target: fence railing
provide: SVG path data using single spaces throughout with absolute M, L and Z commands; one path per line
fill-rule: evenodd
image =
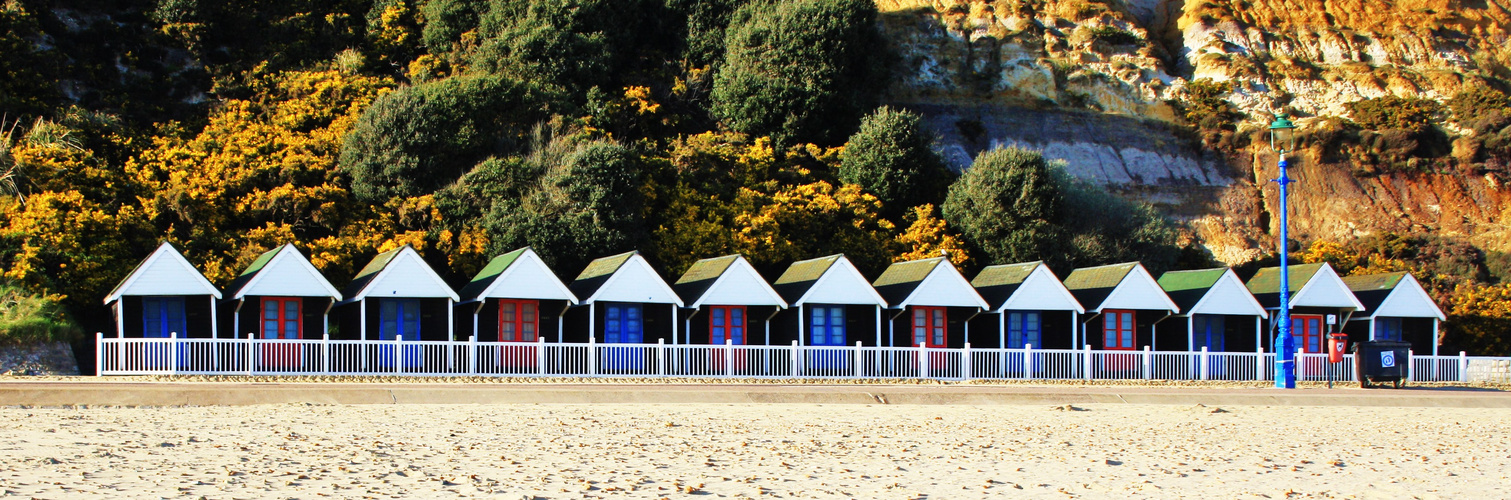
M 298 340 L 243 338 L 126 338 L 97 335 L 96 366 L 100 375 L 202 374 L 207 375 L 373 375 L 555 377 L 653 377 L 882 379 L 915 378 L 947 380 L 1187 380 L 1258 381 L 1274 379 L 1274 353 L 1238 352 L 1123 350 L 1009 349 L 900 347 L 776 345 L 772 346 L 573 343 L 511 343 L 463 341 L 365 340 Z M 1460 356 L 1409 356 L 1410 381 L 1469 381 L 1470 361 L 1502 363 L 1507 359 Z M 1311 381 L 1356 381 L 1352 355 L 1344 355 L 1342 363 L 1329 363 L 1326 354 L 1297 353 L 1297 379 Z

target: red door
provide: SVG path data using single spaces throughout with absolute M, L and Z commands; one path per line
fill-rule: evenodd
M 499 327 L 498 342 L 507 343 L 536 343 L 539 338 L 539 320 L 538 316 L 539 302 L 532 300 L 499 299 Z M 505 366 L 514 367 L 533 367 L 536 363 L 536 345 L 505 345 L 500 348 L 500 363 Z
M 912 347 L 942 348 L 947 347 L 947 312 L 945 307 L 913 306 L 912 321 Z M 946 368 L 948 361 L 946 353 L 939 352 L 930 354 L 929 365 L 931 372 L 940 371 Z
M 1134 351 L 1136 340 L 1135 334 L 1136 312 L 1132 310 L 1104 310 L 1103 315 L 1103 349 L 1111 351 Z M 1121 372 L 1138 370 L 1139 362 L 1136 354 L 1106 353 L 1103 363 L 1104 370 Z
M 709 343 L 713 345 L 723 345 L 727 343 L 738 346 L 746 344 L 746 337 L 748 332 L 746 310 L 744 306 L 712 306 L 709 310 Z M 712 353 L 711 361 L 715 369 L 722 371 L 725 367 L 725 350 L 714 349 Z M 744 358 L 742 350 L 734 350 L 732 356 L 734 364 L 733 368 L 737 370 L 744 368 Z
M 302 328 L 301 299 L 285 297 L 264 297 L 261 302 L 262 317 L 261 326 L 261 338 L 269 340 L 297 340 L 302 338 Z M 296 367 L 299 363 L 300 346 L 289 343 L 264 344 L 261 354 L 261 362 L 263 367 Z
M 1291 334 L 1293 338 L 1294 347 L 1308 354 L 1324 352 L 1323 316 L 1318 315 L 1291 315 Z M 1301 367 L 1297 377 L 1308 378 L 1314 378 L 1325 374 L 1325 364 L 1323 358 L 1318 357 L 1299 359 L 1296 366 Z

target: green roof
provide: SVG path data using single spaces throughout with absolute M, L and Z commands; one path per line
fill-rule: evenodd
M 1204 295 L 1216 284 L 1229 269 L 1225 268 L 1215 268 L 1211 269 L 1176 271 L 1166 272 L 1157 280 L 1160 286 L 1182 311 L 1188 311 L 1201 300 Z
M 978 273 L 971 283 L 994 310 L 1001 307 L 1033 272 L 1038 267 L 1043 264 L 1041 260 L 1025 263 L 989 266 Z
M 1106 298 L 1139 263 L 1131 262 L 1102 266 L 1076 269 L 1062 281 L 1064 285 L 1080 303 L 1089 310 L 1099 309 L 1101 304 Z
M 1263 306 L 1268 309 L 1278 308 L 1279 301 L 1280 267 L 1261 268 L 1246 284 L 1247 288 Z M 1290 283 L 1289 287 L 1292 294 L 1304 287 L 1326 263 L 1312 263 L 1289 266 Z
M 891 264 L 873 284 L 877 292 L 890 304 L 899 304 L 904 302 L 921 283 L 940 263 L 945 261 L 944 256 L 926 259 L 895 263 Z
M 278 246 L 261 254 L 230 283 L 225 290 L 225 297 L 230 298 L 234 297 L 238 292 L 242 288 L 276 256 L 286 246 Z
M 1340 278 L 1365 308 L 1362 314 L 1365 318 L 1374 315 L 1377 309 L 1407 274 L 1406 272 L 1397 272 L 1369 275 L 1349 276 Z
M 376 256 L 363 268 L 357 274 L 343 292 L 343 296 L 350 300 L 358 296 L 363 289 L 405 248 L 410 245 L 405 246 L 381 253 Z
M 576 278 L 568 287 L 575 295 L 584 301 L 590 297 L 616 272 L 627 262 L 639 252 L 631 251 L 624 253 L 593 260 Z
M 513 264 L 530 247 L 526 247 L 494 257 L 461 291 L 460 296 L 463 301 L 469 301 L 481 294 L 491 285 L 493 281 Z
M 738 254 L 700 260 L 694 263 L 678 280 L 672 287 L 686 304 L 692 304 L 698 300 L 719 277 L 723 275 L 740 256 Z
M 831 267 L 844 255 L 837 254 L 829 256 L 795 262 L 773 283 L 773 287 L 789 304 L 794 303 Z

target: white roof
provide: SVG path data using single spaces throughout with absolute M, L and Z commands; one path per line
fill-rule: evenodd
M 886 307 L 887 303 L 871 284 L 845 256 L 840 255 L 804 293 L 798 300 L 792 302 L 793 307 L 804 304 L 874 305 Z
M 1168 296 L 1163 289 L 1147 270 L 1139 263 L 1130 270 L 1094 311 L 1101 312 L 1106 309 L 1163 310 L 1179 313 L 1179 307 Z
M 352 302 L 372 297 L 421 298 L 448 298 L 455 302 L 460 299 L 456 293 L 418 254 L 411 246 L 406 245 L 375 274 L 364 286 L 344 302 Z
M 331 297 L 339 301 L 342 295 L 304 256 L 291 242 L 279 248 L 274 256 L 256 272 L 249 281 L 233 293 L 232 299 L 239 299 L 248 296 L 314 296 L 318 293 L 323 292 L 322 296 Z
M 696 308 L 706 305 L 774 306 L 785 309 L 788 305 L 779 295 L 742 255 L 736 255 L 734 260 L 694 302 L 686 307 Z
M 487 287 L 475 299 L 499 298 L 520 299 L 564 300 L 571 304 L 576 304 L 579 300 L 556 276 L 533 249 L 526 247 L 514 261 L 491 281 Z
M 1019 285 L 1008 298 L 995 312 L 1001 312 L 1011 310 L 1070 310 L 1085 314 L 1085 309 L 1046 265 L 1039 264 Z
M 1185 314 L 1240 315 L 1268 317 L 1268 313 L 1249 291 L 1233 270 L 1229 267 L 1222 275 Z
M 1366 309 L 1337 274 L 1330 264 L 1324 263 L 1308 282 L 1290 298 L 1289 304 L 1292 309 L 1299 307 L 1351 308 L 1357 311 L 1362 311 Z
M 162 296 L 211 295 L 217 299 L 221 298 L 221 293 L 202 273 L 191 265 L 175 247 L 165 241 L 148 257 L 142 262 L 103 300 L 108 305 L 123 296 Z
M 891 307 L 899 309 L 914 305 L 956 307 L 976 307 L 983 310 L 991 308 L 988 304 L 950 261 L 940 258 L 940 262 L 932 268 L 927 276 L 898 304 Z
M 597 288 L 591 296 L 582 299 L 582 303 L 601 302 L 662 303 L 683 306 L 682 300 L 640 254 L 634 253 L 613 272 L 604 283 Z
M 1415 278 L 1408 273 L 1403 276 L 1401 280 L 1369 315 L 1355 318 L 1356 319 L 1367 319 L 1373 317 L 1398 317 L 1447 319 L 1444 313 Z

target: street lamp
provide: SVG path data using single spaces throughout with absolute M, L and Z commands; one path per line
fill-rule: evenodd
M 1279 307 L 1278 318 L 1279 324 L 1277 341 L 1272 343 L 1276 348 L 1275 367 L 1275 388 L 1294 389 L 1296 384 L 1295 355 L 1295 346 L 1291 331 L 1289 304 L 1289 287 L 1287 214 L 1288 210 L 1287 197 L 1287 186 L 1291 181 L 1287 174 L 1287 153 L 1295 149 L 1294 126 L 1284 113 L 1275 115 L 1275 120 L 1270 126 L 1271 147 L 1279 156 L 1279 176 L 1276 180 L 1279 187 L 1279 221 L 1280 231 L 1279 240 L 1280 268 Z

